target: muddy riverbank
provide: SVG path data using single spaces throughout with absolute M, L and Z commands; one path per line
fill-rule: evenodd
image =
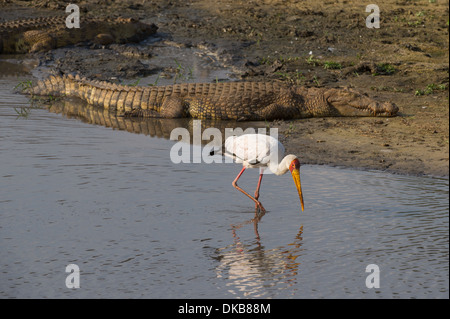
M 156 24 L 161 42 L 166 45 L 192 47 L 199 49 L 214 62 L 233 70 L 235 79 L 280 81 L 309 86 L 334 87 L 352 87 L 380 101 L 392 101 L 400 107 L 400 115 L 394 118 L 321 118 L 269 123 L 270 127 L 278 127 L 288 152 L 297 153 L 305 164 L 321 164 L 381 170 L 403 174 L 448 176 L 449 164 L 449 115 L 448 84 L 449 80 L 448 47 L 449 13 L 448 1 L 379 1 L 380 15 L 380 29 L 368 29 L 365 24 L 365 5 L 353 0 L 333 1 L 283 1 L 279 0 L 253 1 L 226 0 L 219 3 L 205 0 L 189 1 L 100 1 L 75 1 L 86 16 L 104 16 L 119 15 L 138 18 Z M 64 51 L 40 53 L 35 55 L 41 65 L 46 63 L 58 71 L 68 72 L 81 71 L 92 77 L 104 79 L 137 79 L 153 73 L 169 72 L 140 62 L 142 56 L 149 57 L 153 52 L 118 46 L 109 48 L 93 47 L 77 47 Z M 17 1 L 0 1 L 0 21 L 64 13 L 66 2 L 41 0 Z M 89 53 L 95 50 L 105 50 L 101 61 Z

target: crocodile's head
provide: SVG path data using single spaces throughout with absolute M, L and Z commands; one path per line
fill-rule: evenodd
M 135 24 L 136 32 L 140 34 L 140 35 L 147 36 L 154 34 L 157 30 L 158 28 L 154 23 L 148 24 L 140 22 L 138 22 Z
M 158 27 L 153 23 L 149 24 L 138 21 L 132 18 L 119 18 L 117 21 L 121 22 L 124 26 L 120 28 L 119 34 L 122 39 L 126 39 L 125 42 L 139 42 L 153 34 L 157 31 Z
M 324 94 L 328 105 L 332 110 L 329 111 L 339 116 L 358 116 L 356 117 L 370 116 L 391 117 L 396 115 L 399 109 L 394 103 L 386 102 L 381 103 L 374 100 L 363 94 L 351 89 L 329 89 Z

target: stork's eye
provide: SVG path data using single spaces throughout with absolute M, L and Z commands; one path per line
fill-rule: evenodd
M 292 161 L 290 165 L 290 169 L 299 169 L 300 167 L 300 162 L 297 160 L 293 160 L 295 161 Z

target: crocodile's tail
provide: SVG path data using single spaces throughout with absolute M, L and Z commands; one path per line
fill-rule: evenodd
M 137 106 L 140 99 L 134 101 L 135 91 L 141 93 L 144 89 L 109 83 L 105 81 L 89 80 L 73 74 L 59 76 L 51 76 L 44 80 L 39 80 L 37 84 L 26 90 L 30 95 L 45 96 L 52 96 L 56 97 L 63 96 L 76 97 L 85 101 L 89 104 L 99 106 L 107 109 L 116 110 L 122 112 L 131 110 L 134 102 Z
M 76 76 L 70 75 L 56 76 L 51 75 L 47 79 L 39 80 L 36 84 L 29 88 L 24 91 L 32 95 L 43 96 L 74 96 L 78 97 L 83 98 L 81 94 L 80 88 L 79 84 L 83 81 L 77 74 Z

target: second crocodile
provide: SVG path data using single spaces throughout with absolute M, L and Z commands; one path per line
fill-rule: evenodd
M 88 18 L 80 19 L 80 28 L 68 28 L 66 25 L 66 18 L 62 16 L 54 16 L 52 17 L 46 17 L 22 20 L 17 20 L 0 23 L 0 53 L 31 53 L 53 49 L 82 42 L 92 42 L 102 44 L 139 42 L 156 32 L 158 28 L 155 24 L 148 24 L 129 18 L 116 18 L 112 19 L 104 18 Z

